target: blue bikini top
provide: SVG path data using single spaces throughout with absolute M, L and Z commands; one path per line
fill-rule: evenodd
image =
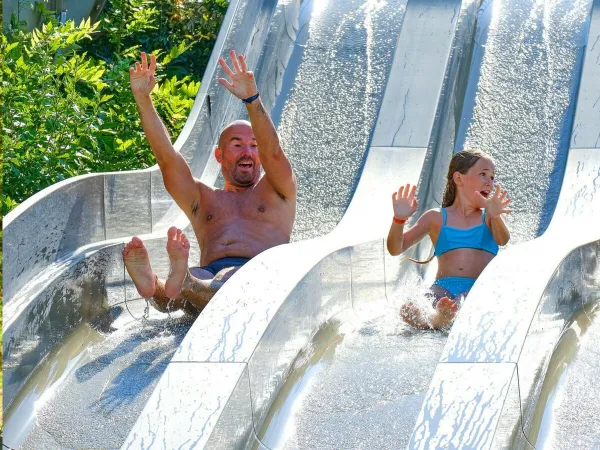
M 435 255 L 438 257 L 449 251 L 461 248 L 470 248 L 482 250 L 497 255 L 499 248 L 492 235 L 485 221 L 486 212 L 484 211 L 482 215 L 482 223 L 471 228 L 463 229 L 452 227 L 446 225 L 447 215 L 445 208 L 441 208 L 443 216 L 443 222 L 435 249 Z

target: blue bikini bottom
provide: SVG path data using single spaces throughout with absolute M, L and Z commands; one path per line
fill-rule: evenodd
M 464 294 L 468 293 L 474 284 L 476 279 L 472 278 L 460 277 L 443 277 L 435 280 L 434 284 L 443 288 L 450 292 L 453 298 L 460 294 Z

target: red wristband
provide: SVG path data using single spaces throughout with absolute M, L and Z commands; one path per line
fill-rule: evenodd
M 404 220 L 397 219 L 394 215 L 393 219 L 393 223 L 394 222 L 398 224 L 403 224 L 408 220 L 406 219 L 402 219 Z

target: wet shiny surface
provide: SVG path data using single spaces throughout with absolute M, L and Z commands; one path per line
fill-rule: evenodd
M 420 407 L 446 338 L 443 333 L 418 331 L 410 328 L 401 321 L 395 309 L 371 303 L 365 310 L 347 310 L 334 317 L 319 330 L 310 343 L 297 357 L 285 382 L 281 387 L 258 436 L 265 447 L 274 449 L 402 448 L 407 444 Z
M 484 46 L 480 69 L 473 67 L 478 82 L 471 113 L 464 111 L 462 128 L 466 130 L 464 148 L 480 148 L 495 157 L 497 179 L 512 198 L 511 208 L 515 211 L 507 217 L 511 232 L 510 246 L 539 236 L 547 228 L 555 208 L 562 182 L 568 149 L 584 47 L 587 39 L 587 24 L 592 0 L 563 0 L 552 2 L 541 2 L 533 0 L 495 0 L 484 2 L 479 25 L 478 37 L 486 40 L 478 43 Z
M 548 365 L 539 400 L 527 423 L 528 439 L 538 449 L 564 449 L 568 448 L 593 449 L 600 447 L 600 389 L 598 389 L 598 373 L 600 369 L 600 301 L 575 313 L 560 338 Z
M 191 324 L 190 320 L 180 316 L 171 318 L 150 310 L 144 300 L 114 306 L 103 315 L 96 317 L 90 324 L 84 323 L 63 340 L 33 372 L 8 409 L 5 416 L 4 442 L 12 446 L 26 449 L 75 448 L 119 448 L 124 440 L 177 347 Z
M 298 34 L 282 82 L 282 90 L 273 108 L 273 118 L 279 132 L 282 146 L 289 157 L 299 181 L 297 216 L 292 240 L 306 239 L 326 234 L 339 222 L 348 204 L 358 179 L 372 128 L 376 119 L 405 9 L 406 0 L 389 0 L 385 2 L 358 0 L 332 1 L 314 0 L 302 2 L 298 12 Z

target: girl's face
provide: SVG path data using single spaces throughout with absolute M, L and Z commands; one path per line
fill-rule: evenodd
M 455 182 L 458 188 L 467 199 L 473 201 L 478 205 L 479 202 L 475 192 L 481 193 L 486 199 L 493 190 L 494 186 L 495 172 L 495 167 L 492 161 L 486 158 L 480 158 L 464 175 L 457 172 L 455 174 Z

